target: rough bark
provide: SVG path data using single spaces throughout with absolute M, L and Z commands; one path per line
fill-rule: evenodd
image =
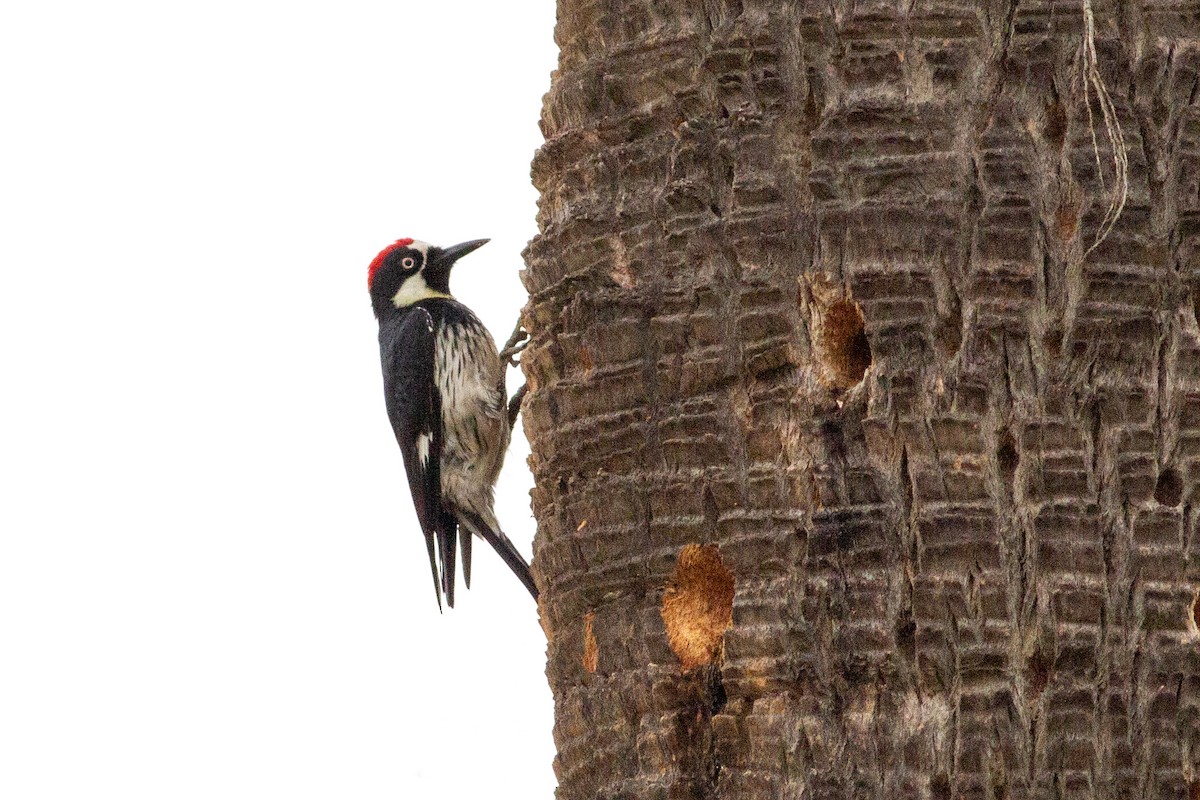
M 563 54 L 543 111 L 546 143 L 534 162 L 541 232 L 527 251 L 531 344 L 521 359 L 531 388 L 523 409 L 535 472 L 536 557 L 555 700 L 559 798 L 1200 798 L 1200 537 L 1196 487 L 1200 454 L 1200 2 L 1098 2 L 560 0 L 557 36 Z M 1109 236 L 1093 249 L 1120 183 L 1098 86 L 1108 90 L 1128 161 L 1128 199 Z M 1089 78 L 1084 5 L 1094 8 L 1097 71 Z

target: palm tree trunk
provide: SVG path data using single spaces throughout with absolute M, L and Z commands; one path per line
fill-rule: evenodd
M 1200 464 L 1200 2 L 1040 2 L 696 0 L 560 0 L 557 35 L 563 54 L 542 114 L 546 141 L 534 163 L 541 233 L 529 247 L 525 419 L 535 476 L 536 560 L 556 707 L 558 798 L 1200 798 L 1200 542 L 1195 486 Z

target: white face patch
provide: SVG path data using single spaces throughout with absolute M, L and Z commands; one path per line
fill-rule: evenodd
M 393 298 L 394 305 L 399 308 L 404 308 L 422 300 L 434 298 L 451 298 L 451 295 L 430 289 L 420 271 L 405 280 Z

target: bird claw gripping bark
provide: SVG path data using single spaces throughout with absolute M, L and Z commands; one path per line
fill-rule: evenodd
M 520 353 L 527 347 L 530 341 L 529 333 L 524 329 L 519 319 L 516 326 L 499 354 L 502 365 L 517 367 L 519 363 L 514 357 Z M 521 404 L 528 389 L 527 384 L 523 384 L 509 400 L 507 410 L 510 431 L 514 426 L 521 409 Z
M 519 363 L 514 357 L 522 352 L 529 343 L 529 334 L 524 329 L 519 319 L 513 331 L 498 356 L 504 365 L 516 367 Z
M 522 402 L 527 392 L 528 388 L 528 384 L 522 384 L 520 388 L 513 394 L 508 403 L 508 419 L 510 431 L 515 425 L 516 419 L 520 412 Z

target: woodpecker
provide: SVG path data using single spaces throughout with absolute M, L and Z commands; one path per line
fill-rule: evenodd
M 537 600 L 538 592 L 527 562 L 501 530 L 493 510 L 494 488 L 511 435 L 505 384 L 505 368 L 492 337 L 475 314 L 449 294 L 449 272 L 457 260 L 488 242 L 485 238 L 442 248 L 404 237 L 383 249 L 369 265 L 368 286 L 378 326 L 387 413 L 402 454 L 418 520 L 425 539 L 440 610 L 444 593 L 447 605 L 453 608 L 457 533 L 465 584 L 469 589 L 472 533 L 489 543 Z

